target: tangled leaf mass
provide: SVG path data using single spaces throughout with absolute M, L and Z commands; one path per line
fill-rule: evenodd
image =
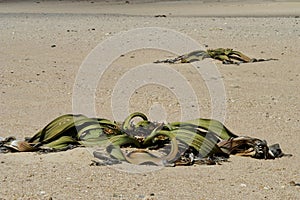
M 29 151 L 52 152 L 67 150 L 79 146 L 94 148 L 93 155 L 99 160 L 93 161 L 95 165 L 111 165 L 126 162 L 139 165 L 157 165 L 170 166 L 200 164 L 215 164 L 228 159 L 230 155 L 236 155 L 247 156 L 259 159 L 273 159 L 284 156 L 290 156 L 281 151 L 279 144 L 268 146 L 266 141 L 246 136 L 237 136 L 224 126 L 221 122 L 211 119 L 203 119 L 201 118 L 184 122 L 161 123 L 149 121 L 146 115 L 142 113 L 136 112 L 127 117 L 123 123 L 115 122 L 101 118 L 90 118 L 83 115 L 75 115 L 71 114 L 63 115 L 55 119 L 37 133 L 32 137 L 22 140 L 18 140 L 14 137 L 0 138 L 0 152 L 4 153 L 11 152 L 24 152 Z M 98 148 L 104 150 L 99 152 Z
M 246 63 L 261 62 L 265 61 L 278 60 L 273 58 L 265 59 L 261 59 L 251 58 L 238 51 L 228 48 L 219 48 L 217 49 L 208 49 L 207 51 L 201 50 L 197 50 L 177 57 L 173 59 L 159 60 L 158 60 L 153 63 L 190 63 L 198 61 L 200 61 L 206 58 L 210 58 L 222 61 L 223 64 L 234 64 L 238 65 L 242 63 Z

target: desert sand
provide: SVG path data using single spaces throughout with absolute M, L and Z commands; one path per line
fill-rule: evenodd
M 118 56 L 99 79 L 94 96 L 94 115 L 113 120 L 127 115 L 121 105 L 128 106 L 129 112 L 140 111 L 150 115 L 152 120 L 163 121 L 181 121 L 183 107 L 189 111 L 199 107 L 199 117 L 211 118 L 213 108 L 219 106 L 212 97 L 212 93 L 225 99 L 216 118 L 220 118 L 230 130 L 239 135 L 246 135 L 267 140 L 269 144 L 279 143 L 284 151 L 294 156 L 271 160 L 263 160 L 234 156 L 221 165 L 207 166 L 168 167 L 150 172 L 133 173 L 106 166 L 90 166 L 92 155 L 86 148 L 79 148 L 63 152 L 46 154 L 26 153 L 0 154 L 0 199 L 300 199 L 299 175 L 300 151 L 300 114 L 300 64 L 299 60 L 300 44 L 300 3 L 296 1 L 174 1 L 170 2 L 140 1 L 66 1 L 0 1 L 0 83 L 1 87 L 0 110 L 0 136 L 4 137 L 12 135 L 21 138 L 31 136 L 57 116 L 68 113 L 74 113 L 74 102 L 86 103 L 74 100 L 74 90 L 83 61 L 89 57 L 90 53 L 99 43 L 106 41 L 122 32 L 147 27 L 158 27 L 176 31 L 194 40 L 206 48 L 233 48 L 255 58 L 278 58 L 274 61 L 236 65 L 224 65 L 220 62 L 209 59 L 202 63 L 209 63 L 218 71 L 219 75 L 211 78 L 209 73 L 202 77 L 195 66 L 188 64 L 163 65 L 170 67 L 183 76 L 193 90 L 198 102 L 188 107 L 179 104 L 178 91 L 155 83 L 142 86 L 134 90 L 128 101 L 120 95 L 113 105 L 112 100 L 117 84 L 127 72 L 131 72 L 138 66 L 160 59 L 172 58 L 177 55 L 171 52 L 154 49 L 140 49 Z M 208 88 L 207 84 L 215 81 L 222 83 L 223 89 Z M 121 89 L 128 89 L 132 81 L 122 85 Z M 141 80 L 147 77 L 147 70 L 143 75 L 135 78 Z M 169 74 L 164 74 L 165 78 L 175 82 Z M 183 46 L 178 51 L 185 51 L 187 47 Z M 188 91 L 183 89 L 180 94 Z M 87 94 L 90 88 L 86 88 Z

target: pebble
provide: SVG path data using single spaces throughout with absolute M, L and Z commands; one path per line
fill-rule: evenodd
M 120 194 L 119 195 L 115 193 L 114 192 L 113 197 L 122 198 L 123 196 L 124 195 Z
M 166 17 L 166 15 L 156 15 L 153 17 Z
M 247 187 L 247 185 L 243 183 L 239 185 L 242 187 Z

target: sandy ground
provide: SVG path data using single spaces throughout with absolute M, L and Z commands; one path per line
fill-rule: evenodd
M 299 166 L 300 160 L 299 136 L 300 128 L 299 116 L 300 110 L 300 65 L 299 61 L 300 43 L 299 15 L 300 3 L 296 1 L 265 1 L 245 3 L 247 1 L 230 1 L 225 3 L 185 2 L 138 3 L 131 1 L 130 5 L 117 1 L 113 3 L 92 1 L 46 1 L 7 2 L 0 1 L 0 83 L 1 87 L 0 110 L 0 130 L 1 136 L 15 135 L 19 138 L 32 135 L 57 116 L 74 111 L 72 106 L 75 82 L 82 62 L 99 43 L 123 31 L 146 27 L 163 27 L 185 34 L 207 48 L 228 47 L 237 49 L 252 57 L 261 58 L 278 58 L 278 61 L 237 65 L 225 65 L 209 60 L 215 64 L 221 76 L 213 77 L 224 84 L 226 99 L 224 122 L 234 133 L 265 139 L 270 143 L 279 143 L 285 152 L 292 153 L 294 157 L 271 160 L 258 160 L 232 156 L 229 162 L 214 166 L 198 166 L 166 168 L 151 172 L 137 173 L 130 173 L 103 166 L 89 166 L 92 158 L 90 152 L 83 148 L 57 153 L 42 155 L 35 153 L 0 154 L 0 199 L 300 199 L 300 187 L 291 185 L 291 181 L 300 182 Z M 102 77 L 97 87 L 95 97 L 95 115 L 110 119 L 114 117 L 111 101 L 114 88 L 123 75 L 139 65 L 157 60 L 174 56 L 171 52 L 141 49 L 127 53 L 115 60 Z M 150 84 L 136 89 L 131 96 L 129 104 L 129 111 L 141 111 L 151 115 L 154 120 L 179 121 L 182 113 L 176 94 L 170 88 L 155 84 Z M 204 79 L 191 64 L 177 64 L 170 66 L 184 77 L 194 90 L 198 99 L 199 117 L 211 117 L 213 101 Z M 158 14 L 167 16 L 154 18 Z M 165 74 L 166 79 L 175 80 Z M 126 103 L 120 98 L 118 103 Z M 130 85 L 124 84 L 123 89 Z

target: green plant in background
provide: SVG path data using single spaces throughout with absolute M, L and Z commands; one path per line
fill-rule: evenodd
M 189 63 L 197 61 L 200 61 L 206 58 L 210 58 L 222 61 L 223 64 L 236 64 L 238 65 L 242 63 L 246 63 L 261 62 L 265 61 L 278 60 L 272 58 L 266 59 L 262 59 L 250 58 L 242 53 L 229 48 L 219 48 L 215 49 L 208 49 L 207 51 L 201 50 L 197 50 L 177 57 L 173 59 L 159 60 L 158 60 L 153 63 Z

